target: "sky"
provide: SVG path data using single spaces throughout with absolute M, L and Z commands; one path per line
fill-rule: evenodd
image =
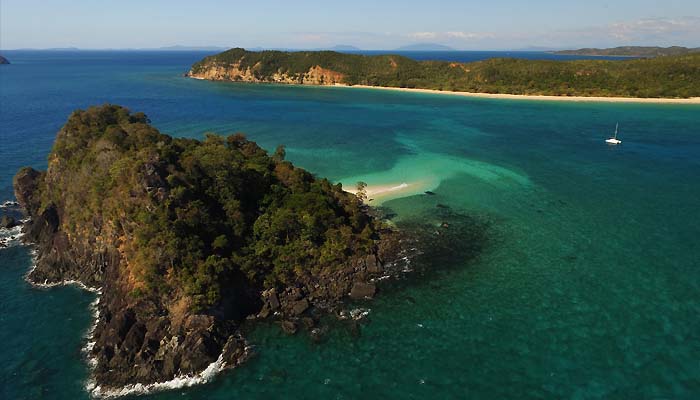
M 456 0 L 366 0 L 336 1 L 297 0 L 291 1 L 249 0 L 243 1 L 183 0 L 0 0 L 0 49 L 75 47 L 89 49 L 120 48 L 151 48 L 176 45 L 197 46 L 288 48 L 322 48 L 337 45 L 352 45 L 364 49 L 386 50 L 417 43 L 438 43 L 462 50 L 503 50 L 536 47 L 557 48 L 610 47 L 624 45 L 644 45 L 700 47 L 700 0 L 596 0 L 578 1 L 556 0 L 490 0 L 486 1 Z

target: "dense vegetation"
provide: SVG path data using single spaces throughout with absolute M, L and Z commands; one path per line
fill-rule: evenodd
M 215 305 L 225 287 L 231 287 L 232 280 L 245 280 L 245 286 L 255 287 L 284 285 L 300 274 L 313 273 L 339 265 L 354 255 L 371 251 L 376 237 L 375 221 L 365 213 L 360 199 L 325 179 L 320 179 L 284 160 L 284 148 L 280 147 L 271 155 L 241 134 L 224 137 L 208 133 L 203 141 L 166 136 L 152 127 L 143 113 L 132 113 L 120 106 L 107 105 L 73 113 L 59 134 L 49 158 L 49 169 L 41 195 L 43 208 L 55 204 L 61 211 L 61 228 L 73 239 L 83 236 L 90 241 L 115 241 L 126 263 L 128 281 L 133 296 L 189 297 L 197 309 Z
M 678 46 L 665 47 L 657 47 L 653 46 L 649 47 L 641 46 L 623 46 L 619 47 L 602 49 L 598 48 L 586 48 L 575 50 L 566 50 L 554 52 L 557 54 L 568 55 L 601 56 L 621 56 L 644 57 L 671 56 L 681 55 L 700 52 L 700 48 L 690 48 Z
M 656 58 L 619 61 L 593 60 L 565 61 L 506 59 L 502 58 L 469 63 L 430 61 L 417 61 L 397 55 L 368 56 L 355 54 L 344 54 L 328 51 L 285 52 L 277 51 L 251 52 L 237 48 L 204 59 L 193 66 L 191 73 L 195 75 L 214 67 L 226 67 L 235 65 L 242 70 L 250 69 L 260 82 L 270 82 L 274 73 L 283 73 L 301 80 L 301 76 L 316 66 L 343 74 L 342 82 L 349 85 L 363 85 L 488 93 L 577 96 L 673 97 L 683 98 L 700 96 L 700 53 Z

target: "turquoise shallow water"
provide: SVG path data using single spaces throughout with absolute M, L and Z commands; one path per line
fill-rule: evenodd
M 351 183 L 362 178 L 371 184 L 423 183 L 437 194 L 385 199 L 382 205 L 394 213 L 397 224 L 416 221 L 443 222 L 445 205 L 485 227 L 480 253 L 467 255 L 458 248 L 418 260 L 420 272 L 384 286 L 383 294 L 367 305 L 372 310 L 359 336 L 342 324 L 334 324 L 325 343 L 315 344 L 305 336 L 286 337 L 275 326 L 258 326 L 249 336 L 259 355 L 240 369 L 227 372 L 205 386 L 152 395 L 153 399 L 380 398 L 670 398 L 693 399 L 700 397 L 700 219 L 700 106 L 569 103 L 493 100 L 355 89 L 262 86 L 204 82 L 185 79 L 180 74 L 203 54 L 101 53 L 67 57 L 42 53 L 18 53 L 0 71 L 0 200 L 11 199 L 11 177 L 21 164 L 42 167 L 56 131 L 74 108 L 111 101 L 148 114 L 159 129 L 173 135 L 199 137 L 204 131 L 243 132 L 269 149 L 284 142 L 289 159 L 320 175 Z M 90 323 L 88 306 L 94 297 L 75 288 L 33 289 L 22 280 L 31 263 L 27 248 L 0 249 L 0 398 L 80 399 L 87 370 L 79 351 Z M 602 142 L 620 121 L 623 146 L 609 147 Z M 476 238 L 465 235 L 463 246 L 468 249 Z

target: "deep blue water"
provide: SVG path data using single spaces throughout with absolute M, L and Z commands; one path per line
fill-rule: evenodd
M 153 399 L 382 398 L 556 398 L 587 399 L 700 398 L 700 202 L 700 107 L 679 105 L 572 103 L 481 99 L 360 89 L 274 86 L 202 82 L 182 77 L 190 65 L 208 53 L 198 52 L 7 52 L 2 53 L 14 64 L 0 67 L 0 201 L 12 199 L 11 178 L 23 164 L 43 168 L 55 134 L 72 110 L 110 101 L 146 113 L 163 133 L 200 138 L 205 131 L 228 133 L 242 131 L 268 149 L 286 143 L 289 159 L 320 175 L 347 182 L 362 179 L 376 185 L 405 183 L 433 190 L 436 194 L 385 199 L 384 205 L 397 213 L 397 221 L 423 220 L 438 223 L 436 204 L 447 205 L 488 224 L 488 242 L 477 259 L 447 255 L 426 263 L 428 274 L 393 283 L 373 302 L 362 305 L 372 310 L 359 338 L 340 326 L 331 331 L 326 343 L 314 344 L 305 334 L 287 338 L 274 326 L 259 326 L 249 338 L 259 348 L 256 359 L 204 386 L 153 395 Z M 0 249 L 0 399 L 87 399 L 83 386 L 89 370 L 79 354 L 90 319 L 88 307 L 94 296 L 72 287 L 37 290 L 22 279 L 32 262 L 27 248 Z M 603 141 L 619 121 L 623 146 L 609 147 Z M 468 61 L 485 55 L 453 53 L 449 59 Z

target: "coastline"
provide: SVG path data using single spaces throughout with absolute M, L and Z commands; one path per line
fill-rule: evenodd
M 434 182 L 428 181 L 403 181 L 391 183 L 371 183 L 366 186 L 365 190 L 367 198 L 367 203 L 372 206 L 378 206 L 387 201 L 395 199 L 424 193 L 425 191 L 434 190 L 437 186 Z M 353 185 L 345 180 L 340 181 L 349 186 L 343 190 L 349 193 L 356 194 L 357 190 Z
M 326 85 L 318 84 L 289 83 L 277 82 L 243 82 L 227 80 L 208 79 L 187 74 L 186 73 L 185 77 L 192 79 L 205 81 L 262 84 L 296 86 L 349 88 L 397 91 L 412 93 L 436 94 L 478 98 L 509 100 L 559 101 L 568 102 L 613 103 L 667 104 L 700 105 L 700 97 L 682 98 L 653 98 L 602 96 L 571 96 L 547 95 L 502 94 L 440 90 L 434 89 L 410 88 L 364 85 L 352 85 L 341 83 L 330 84 Z
M 597 102 L 620 103 L 672 104 L 687 104 L 700 105 L 700 97 L 684 98 L 646 98 L 624 97 L 576 96 L 533 95 L 500 94 L 471 92 L 449 91 L 445 91 L 433 89 L 406 88 L 362 85 L 355 85 L 337 84 L 333 86 L 335 87 L 386 90 L 430 94 L 439 94 L 479 98 L 519 100 L 553 101 L 576 102 Z

